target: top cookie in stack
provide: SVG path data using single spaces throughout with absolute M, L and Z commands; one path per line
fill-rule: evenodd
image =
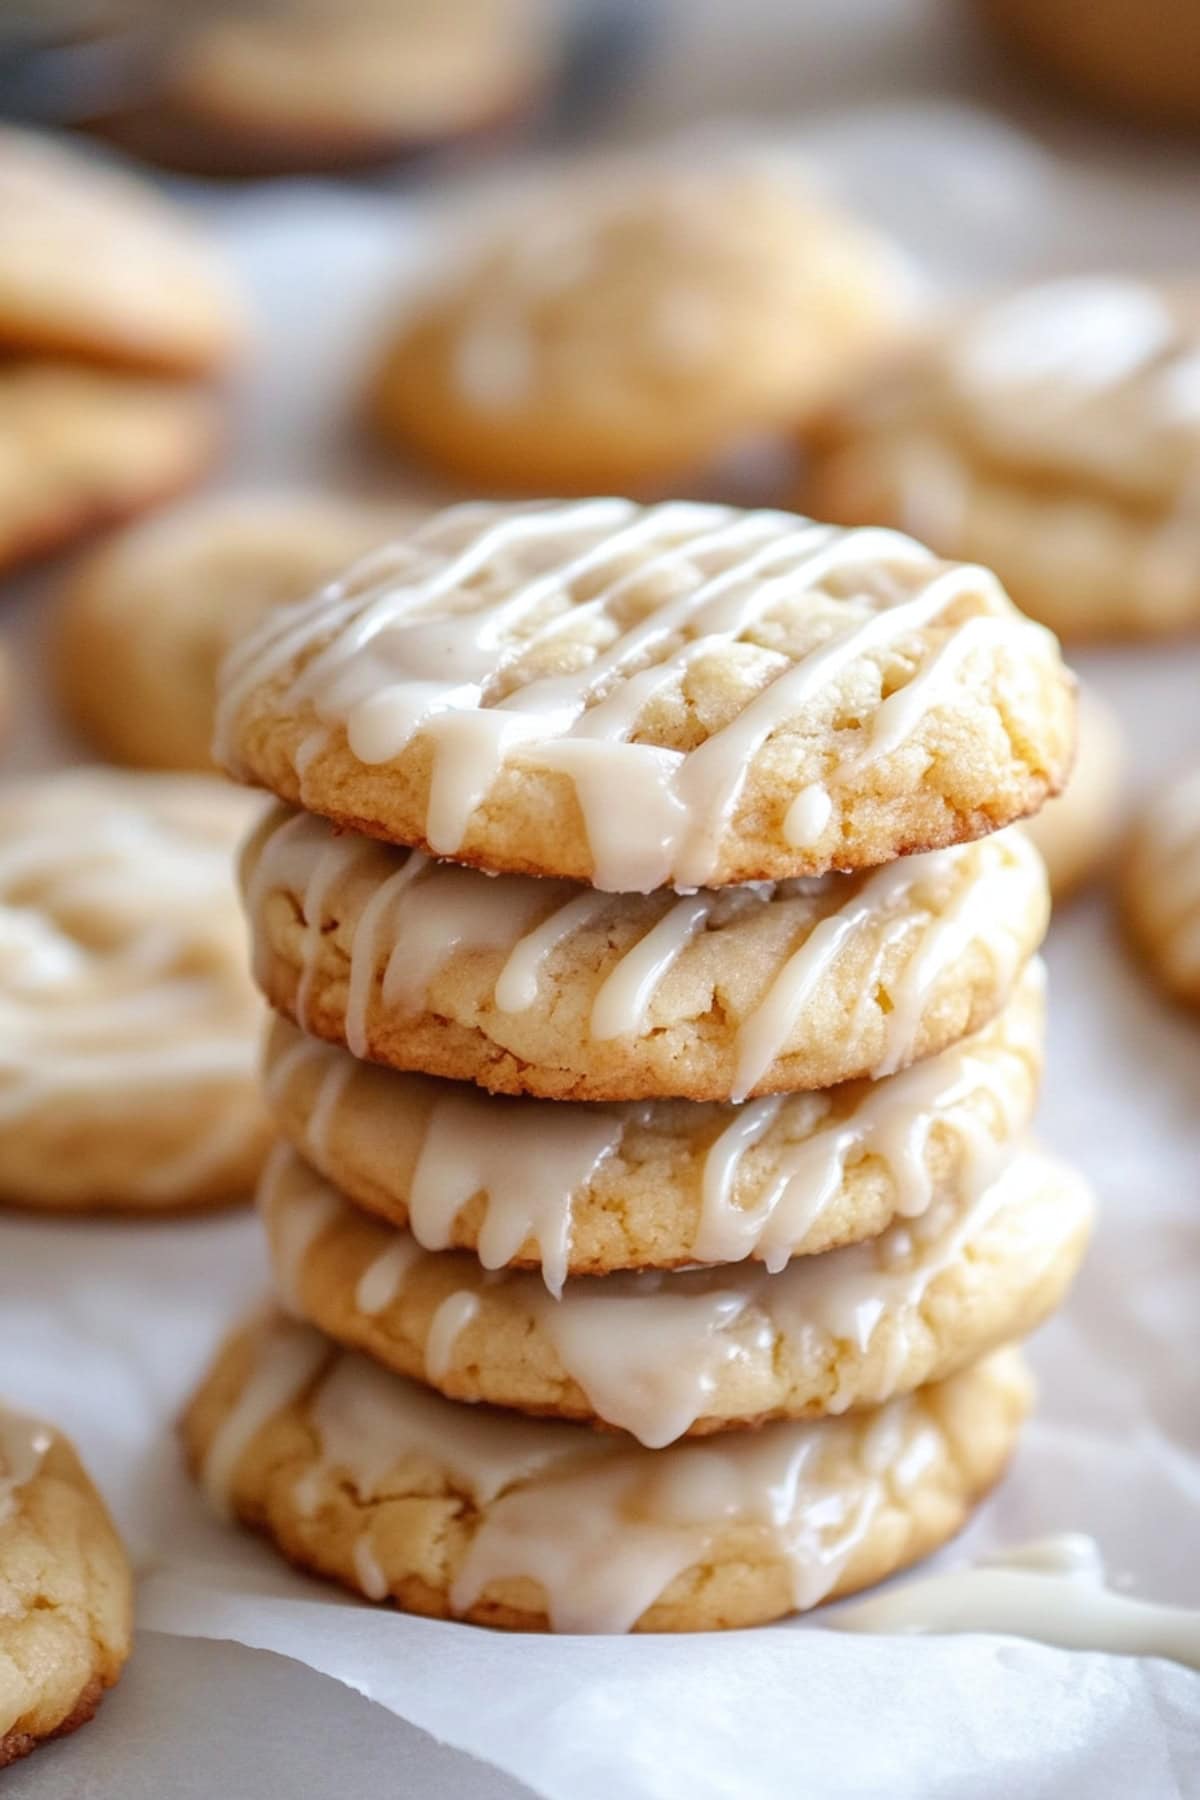
M 529 506 L 465 505 L 442 512 L 302 607 L 278 614 L 228 666 L 216 748 L 228 770 L 341 825 L 497 873 L 563 878 L 626 894 L 781 879 L 876 867 L 902 854 L 968 842 L 1036 810 L 1067 774 L 1073 742 L 1073 695 L 1052 636 L 1023 618 L 986 571 L 945 564 L 907 537 L 886 530 L 839 531 L 786 514 L 678 502 L 652 507 L 611 499 Z

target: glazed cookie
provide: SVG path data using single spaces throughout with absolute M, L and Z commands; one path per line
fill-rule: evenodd
M 192 486 L 205 474 L 219 447 L 218 412 L 210 395 L 158 382 L 63 364 L 23 361 L 0 362 L 0 571 L 28 557 L 50 551 L 94 529 L 135 515 Z
M 57 642 L 57 680 L 66 710 L 106 755 L 118 761 L 154 768 L 201 770 L 210 768 L 217 667 L 232 642 L 274 605 L 303 598 L 404 525 L 416 510 L 297 494 L 206 501 L 140 525 L 100 549 L 73 571 L 64 597 Z
M 149 105 L 104 120 L 108 135 L 173 165 L 217 173 L 269 173 L 343 167 L 456 140 L 527 111 L 541 93 L 555 60 L 557 32 L 542 0 L 308 0 L 298 8 L 192 17 L 178 33 L 160 88 Z
M 1200 1007 L 1200 768 L 1170 783 L 1156 798 L 1134 836 L 1125 868 L 1123 897 L 1125 916 L 1132 936 L 1146 964 L 1165 991 L 1189 1005 Z
M 126 1556 L 104 1506 L 69 1443 L 52 1428 L 0 1405 L 0 1769 L 32 1751 L 43 1741 L 73 1731 L 92 1717 L 106 1689 L 115 1683 L 130 1652 L 132 1636 L 132 1578 Z
M 245 969 L 244 937 L 232 879 L 234 847 L 256 810 L 246 797 L 205 778 L 125 775 L 95 768 L 13 783 L 0 789 L 0 1202 L 53 1211 L 113 1209 L 155 1213 L 246 1198 L 266 1150 L 267 1122 L 254 1075 L 262 1013 Z
M 266 1047 L 266 1090 L 277 1123 L 302 1155 L 359 1206 L 411 1232 L 426 1249 L 470 1249 L 487 1268 L 536 1267 L 550 1292 L 560 1293 L 564 1278 L 695 1263 L 733 1263 L 752 1256 L 778 1271 L 793 1256 L 820 1253 L 876 1235 L 896 1218 L 912 1219 L 969 1188 L 1030 1123 L 1042 1064 L 1044 972 L 1035 960 L 1005 1010 L 981 1032 L 882 1082 L 844 1084 L 833 1091 L 772 1097 L 738 1106 L 676 1102 L 577 1105 L 483 1095 L 465 1086 L 367 1064 L 276 1017 Z
M 1122 728 L 1114 712 L 1090 687 L 1080 688 L 1078 751 L 1066 788 L 1025 826 L 1045 861 L 1055 902 L 1061 902 L 1088 882 L 1105 863 L 1119 835 L 1125 758 Z
M 562 876 L 620 892 L 703 886 L 879 865 L 896 854 L 974 838 L 1036 809 L 1064 780 L 1074 745 L 1074 696 L 1052 637 L 1020 616 L 986 571 L 943 564 L 910 539 L 885 531 L 841 532 L 788 514 L 684 503 L 642 509 L 625 500 L 526 506 L 465 505 L 439 513 L 305 605 L 276 613 L 232 653 L 223 670 L 216 753 L 230 772 L 349 827 L 496 871 Z
M 301 1327 L 270 1319 L 233 1337 L 189 1407 L 183 1428 L 188 1457 L 216 1505 L 271 1537 L 291 1561 L 408 1611 L 514 1629 L 601 1632 L 716 1629 L 760 1624 L 877 1582 L 946 1541 L 1004 1469 L 1030 1401 L 1030 1380 L 1017 1353 L 1006 1349 L 945 1382 L 866 1414 L 794 1423 L 651 1451 L 562 1422 L 536 1422 L 448 1402 Z
M 900 1220 L 876 1239 L 821 1256 L 795 1259 L 775 1275 L 750 1262 L 735 1268 L 581 1278 L 554 1299 L 533 1273 L 488 1273 L 466 1253 L 424 1251 L 412 1237 L 359 1212 L 285 1146 L 269 1162 L 259 1193 L 279 1293 L 287 1309 L 343 1344 L 454 1399 L 621 1428 L 656 1449 L 678 1438 L 874 1406 L 955 1373 L 1002 1343 L 1027 1335 L 1061 1302 L 1082 1257 L 1093 1211 L 1085 1182 L 1067 1167 L 1035 1153 L 1018 1154 L 1004 1171 L 911 1222 Z
M 1048 896 L 1042 860 L 1020 830 L 896 862 L 866 874 L 695 892 L 617 895 L 519 876 L 495 878 L 339 831 L 323 820 L 278 808 L 268 814 L 246 845 L 241 870 L 259 981 L 272 1005 L 315 1035 L 395 1068 L 556 1100 L 736 1099 L 890 1073 L 979 1029 L 1004 1005 L 1048 924 Z
M 408 310 L 372 378 L 369 405 L 380 433 L 478 489 L 552 493 L 630 492 L 692 472 L 747 436 L 790 426 L 829 396 L 898 330 L 911 290 L 896 256 L 853 221 L 807 194 L 793 178 L 746 157 L 708 157 L 585 167 L 517 206 L 435 290 Z
M 222 268 L 185 221 L 150 185 L 68 148 L 65 142 L 10 126 L 0 126 L 0 347 L 84 358 L 177 374 L 206 373 L 227 363 L 242 334 L 241 318 Z
M 979 560 L 996 570 L 1020 605 L 1067 638 L 1145 636 L 1200 625 L 1200 316 L 1193 302 L 1130 279 L 1067 279 L 1000 299 L 953 325 L 824 423 L 802 497 L 820 514 L 846 522 L 890 523 L 915 532 L 945 555 Z

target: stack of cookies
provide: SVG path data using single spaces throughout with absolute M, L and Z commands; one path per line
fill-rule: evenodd
M 758 1623 L 876 1581 L 947 1539 L 1004 1469 L 1030 1398 L 1018 1341 L 1062 1299 L 1086 1239 L 1091 1204 L 1081 1180 L 1027 1143 L 1041 1060 L 1046 874 L 1017 821 L 1058 788 L 1072 756 L 1073 694 L 1053 637 L 1021 616 L 986 571 L 944 563 L 896 532 L 833 529 L 784 513 L 610 499 L 522 506 L 466 505 L 436 515 L 307 603 L 274 613 L 225 667 L 217 749 L 230 770 L 279 796 L 242 858 L 258 979 L 277 1013 L 267 1056 L 269 1094 L 282 1135 L 260 1195 L 282 1308 L 236 1333 L 192 1403 L 184 1427 L 191 1462 L 219 1506 L 272 1536 L 290 1559 L 406 1609 L 525 1629 L 696 1629 Z

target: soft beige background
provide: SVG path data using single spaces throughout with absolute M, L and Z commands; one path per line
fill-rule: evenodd
M 1179 1668 L 1076 1656 L 981 1638 L 905 1644 L 838 1638 L 808 1627 L 692 1641 L 515 1640 L 356 1608 L 280 1569 L 267 1551 L 211 1523 L 180 1475 L 169 1423 L 216 1334 L 262 1280 L 258 1233 L 249 1218 L 150 1228 L 52 1225 L 0 1220 L 0 1382 L 69 1426 L 102 1480 L 145 1567 L 140 1656 L 93 1728 L 7 1775 L 4 1800 L 190 1800 L 190 1796 L 508 1796 L 516 1774 L 534 1791 L 573 1800 L 618 1796 L 936 1800 L 1075 1795 L 1114 1800 L 1200 1792 L 1200 1678 Z M 1053 1042 L 1043 1133 L 1094 1175 L 1105 1208 L 1097 1244 L 1071 1309 L 1037 1345 L 1044 1405 L 1012 1478 L 955 1555 L 1056 1527 L 1090 1529 L 1142 1592 L 1200 1605 L 1200 1423 L 1195 1373 L 1200 1294 L 1200 1027 L 1158 1004 L 1120 948 L 1103 896 L 1065 913 L 1052 936 Z M 751 0 L 672 0 L 678 28 L 612 121 L 633 132 L 741 111 L 785 134 L 831 183 L 897 234 L 936 282 L 953 288 L 1060 267 L 1185 268 L 1199 256 L 1195 157 L 1061 121 L 1026 99 L 1019 109 L 1042 143 L 964 101 L 1003 92 L 966 47 L 956 6 L 852 0 L 806 7 Z M 387 191 L 295 185 L 190 198 L 226 243 L 256 307 L 263 352 L 241 384 L 227 484 L 306 478 L 393 478 L 348 449 L 349 395 L 393 281 L 423 257 L 422 209 Z M 1200 644 L 1089 656 L 1087 670 L 1120 709 L 1134 740 L 1136 793 L 1200 744 Z M 35 668 L 53 570 L 0 598 L 0 628 Z M 27 693 L 9 769 L 60 757 L 69 747 L 34 693 Z M 420 1726 L 493 1763 L 491 1769 L 433 1748 Z M 376 1702 L 275 1656 L 272 1648 L 336 1674 Z

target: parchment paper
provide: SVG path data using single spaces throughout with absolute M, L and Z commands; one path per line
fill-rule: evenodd
M 813 1624 L 693 1639 L 525 1639 L 408 1618 L 354 1604 L 285 1570 L 268 1549 L 212 1521 L 180 1472 L 171 1422 L 225 1326 L 262 1289 L 265 1262 L 252 1216 L 154 1226 L 53 1223 L 0 1219 L 0 1389 L 71 1431 L 110 1500 L 141 1567 L 139 1659 L 95 1726 L 8 1777 L 14 1800 L 136 1800 L 136 1795 L 492 1794 L 532 1791 L 559 1800 L 805 1796 L 937 1800 L 1078 1795 L 1100 1800 L 1200 1793 L 1200 1677 L 1167 1664 L 1077 1655 L 989 1637 L 895 1641 L 840 1637 Z M 1093 1176 L 1104 1207 L 1096 1244 L 1068 1310 L 1036 1342 L 1042 1404 L 1009 1480 L 944 1562 L 1053 1529 L 1087 1530 L 1140 1593 L 1200 1605 L 1200 1421 L 1196 1373 L 1200 1288 L 1200 1027 L 1159 1002 L 1125 954 L 1101 894 L 1070 908 L 1053 925 L 1051 1062 L 1041 1132 Z M 935 281 L 953 287 L 1037 271 L 1091 267 L 1178 268 L 1196 257 L 1198 231 L 1189 189 L 1130 178 L 1118 188 L 1063 167 L 980 115 L 895 109 L 831 120 L 799 141 L 822 175 L 894 232 Z M 350 417 L 373 326 L 395 280 L 421 262 L 425 226 L 400 196 L 299 185 L 197 200 L 228 247 L 256 304 L 261 352 L 241 383 L 228 483 L 335 478 L 393 492 L 404 479 L 351 447 Z M 1200 751 L 1200 643 L 1080 659 L 1130 729 L 1135 801 L 1164 769 Z M 30 696 L 8 768 L 37 766 L 71 753 L 64 732 Z M 5 602 L 0 627 L 35 664 L 49 577 Z M 422 1730 L 483 1762 L 449 1758 Z

